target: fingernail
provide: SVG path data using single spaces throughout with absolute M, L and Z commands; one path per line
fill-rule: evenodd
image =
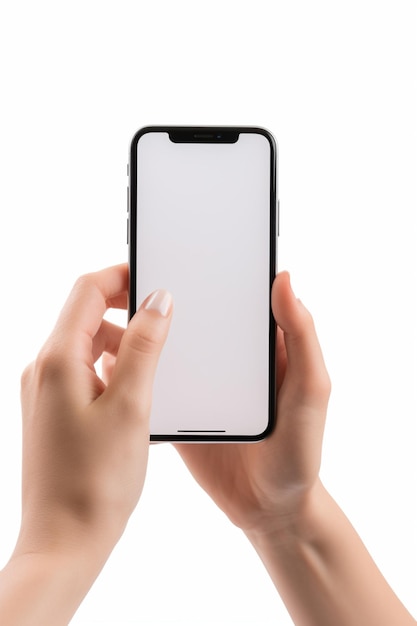
M 172 296 L 170 292 L 164 289 L 159 289 L 152 294 L 149 298 L 144 307 L 145 309 L 158 311 L 162 316 L 166 317 L 171 309 L 172 303 Z

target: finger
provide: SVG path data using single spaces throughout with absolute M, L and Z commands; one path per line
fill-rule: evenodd
M 108 298 L 107 301 L 107 308 L 122 309 L 127 310 L 128 308 L 128 296 L 127 291 L 125 291 L 113 297 Z
M 287 362 L 285 379 L 286 383 L 302 402 L 327 404 L 330 388 L 330 383 L 319 342 L 316 333 L 312 316 L 304 306 L 295 296 L 291 288 L 289 273 L 283 272 L 276 277 L 272 290 L 272 308 L 275 319 L 278 325 L 283 331 L 285 344 Z
M 104 313 L 109 306 L 120 306 L 127 300 L 128 276 L 128 269 L 126 263 L 97 272 L 84 275 L 77 280 L 63 308 L 52 336 L 56 335 L 60 336 L 60 342 L 64 338 L 66 351 L 72 353 L 82 351 L 82 356 L 86 358 L 91 354 L 91 343 L 100 327 Z
M 113 373 L 114 367 L 116 360 L 115 356 L 106 352 L 104 352 L 102 356 L 102 379 L 106 385 L 108 385 Z
M 92 356 L 94 364 L 100 356 L 105 352 L 116 357 L 124 331 L 126 330 L 105 320 L 103 320 L 98 331 L 92 341 Z
M 106 395 L 125 409 L 125 413 L 129 413 L 134 417 L 149 417 L 151 402 L 153 382 L 158 361 L 168 333 L 172 312 L 172 297 L 170 293 L 164 290 L 158 290 L 149 296 L 144 302 L 131 320 L 122 338 L 112 376 L 107 387 Z

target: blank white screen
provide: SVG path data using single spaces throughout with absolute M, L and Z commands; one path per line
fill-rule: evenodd
M 270 173 L 270 144 L 265 136 L 258 134 L 241 133 L 236 143 L 226 144 L 173 143 L 166 132 L 145 133 L 139 140 L 137 151 L 137 300 L 138 304 L 154 289 L 165 288 L 173 293 L 174 311 L 170 333 L 159 363 L 155 384 L 151 423 L 151 434 L 177 435 L 179 430 L 218 430 L 227 435 L 254 435 L 264 432 L 268 422 L 269 355 Z

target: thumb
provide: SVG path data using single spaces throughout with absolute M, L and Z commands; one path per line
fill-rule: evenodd
M 173 302 L 172 296 L 167 290 L 159 289 L 147 297 L 130 321 L 121 341 L 113 371 L 107 390 L 107 394 L 115 397 L 127 409 L 132 405 L 133 414 L 138 415 L 138 408 L 142 407 L 146 411 L 150 411 L 153 383 L 157 366 L 161 352 L 168 334 L 172 313 Z
M 277 325 L 283 330 L 287 359 L 287 365 L 285 379 L 288 386 L 300 400 L 309 404 L 319 406 L 327 405 L 328 398 L 330 391 L 330 384 L 321 349 L 316 333 L 313 319 L 310 313 L 295 296 L 291 287 L 289 273 L 283 272 L 276 277 L 272 291 L 272 308 Z

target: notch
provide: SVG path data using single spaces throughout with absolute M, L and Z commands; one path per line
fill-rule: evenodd
M 178 127 L 170 129 L 169 136 L 170 140 L 175 143 L 211 143 L 215 144 L 220 143 L 237 143 L 239 136 L 239 131 L 225 127 Z

